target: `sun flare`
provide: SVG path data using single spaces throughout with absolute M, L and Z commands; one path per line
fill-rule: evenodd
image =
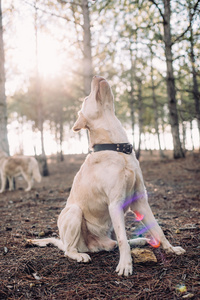
M 54 76 L 58 75 L 60 73 L 62 65 L 61 61 L 61 57 L 59 54 L 59 45 L 57 41 L 56 41 L 51 37 L 43 33 L 42 32 L 38 38 L 38 69 L 40 74 L 45 77 Z

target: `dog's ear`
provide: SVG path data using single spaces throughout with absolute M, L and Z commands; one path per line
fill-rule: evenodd
M 112 91 L 110 87 L 110 86 L 106 80 L 103 80 L 99 82 L 99 87 L 97 95 L 97 101 L 99 100 L 103 102 L 104 103 L 113 103 L 114 99 Z
M 77 132 L 81 130 L 82 129 L 86 128 L 87 122 L 87 121 L 81 112 L 80 111 L 79 116 L 72 129 L 73 129 L 73 131 Z

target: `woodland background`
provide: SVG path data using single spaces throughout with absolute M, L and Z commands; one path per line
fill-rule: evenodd
M 0 299 L 40 299 L 44 300 L 65 299 L 100 299 L 104 300 L 117 299 L 151 300 L 168 299 L 200 299 L 200 262 L 199 258 L 200 240 L 200 210 L 199 205 L 200 157 L 199 153 L 200 143 L 199 69 L 200 63 L 200 0 L 117 0 L 113 1 L 105 0 L 0 0 L 0 149 L 12 155 L 21 153 L 34 155 L 38 158 L 43 177 L 41 183 L 35 183 L 31 191 L 25 192 L 26 183 L 17 177 L 14 191 L 6 191 L 0 195 Z M 108 80 L 114 92 L 116 113 L 124 126 L 139 158 L 152 210 L 169 241 L 175 246 L 181 245 L 186 251 L 184 255 L 178 256 L 167 254 L 160 248 L 152 249 L 150 245 L 144 246 L 153 251 L 157 259 L 156 264 L 144 264 L 134 263 L 134 273 L 127 278 L 117 275 L 115 271 L 119 258 L 118 248 L 112 252 L 91 253 L 92 259 L 90 264 L 80 264 L 63 256 L 63 252 L 54 247 L 38 248 L 26 243 L 29 238 L 45 236 L 58 236 L 57 219 L 67 200 L 74 177 L 84 160 L 88 150 L 87 135 L 85 131 L 75 135 L 71 130 L 84 97 L 89 94 L 91 79 L 96 74 L 103 76 Z M 128 238 L 134 238 L 138 224 L 133 215 L 128 214 L 126 221 L 126 230 Z
M 199 148 L 200 117 L 199 86 L 200 45 L 199 41 L 200 27 L 200 0 L 138 0 L 134 1 L 120 0 L 74 0 L 20 0 L 6 0 L 1 3 L 0 30 L 0 148 L 9 153 L 9 144 L 13 152 L 26 154 L 25 147 L 30 145 L 32 154 L 40 155 L 43 162 L 43 175 L 47 174 L 46 152 L 57 152 L 60 160 L 64 152 L 87 152 L 86 133 L 80 133 L 78 142 L 71 129 L 81 105 L 80 101 L 89 94 L 92 75 L 97 74 L 105 77 L 111 85 L 115 95 L 116 113 L 128 132 L 139 159 L 141 149 L 159 149 L 162 158 L 166 149 L 173 148 L 174 159 L 184 157 L 187 149 Z M 54 147 L 49 144 L 50 138 L 54 143 Z M 75 146 L 71 148 L 70 142 Z

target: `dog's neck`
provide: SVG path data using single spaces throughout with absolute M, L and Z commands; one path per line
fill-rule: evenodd
M 95 120 L 95 124 L 92 124 L 89 129 L 90 141 L 90 148 L 91 148 L 96 144 L 102 144 L 109 143 L 113 144 L 118 143 L 127 143 L 129 142 L 125 131 L 120 122 L 114 114 L 110 115 L 110 113 L 108 118 L 105 114 L 100 120 L 96 121 Z

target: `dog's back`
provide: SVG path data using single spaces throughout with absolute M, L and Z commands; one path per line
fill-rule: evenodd
M 21 156 L 15 156 L 11 157 L 7 156 L 3 156 L 1 162 L 1 169 L 2 183 L 3 181 L 1 192 L 5 189 L 3 185 L 5 186 L 5 182 L 7 177 L 10 181 L 10 182 L 12 186 L 12 178 L 15 177 L 22 175 L 26 181 L 27 181 L 28 185 L 27 191 L 31 189 L 32 187 L 32 179 L 34 179 L 38 182 L 42 181 L 41 180 L 41 177 L 37 160 L 33 157 Z
M 22 172 L 30 174 L 33 173 L 34 168 L 37 168 L 38 166 L 37 162 L 34 157 L 18 156 L 15 156 L 11 157 L 6 157 L 4 160 L 3 169 L 6 175 L 11 177 L 20 175 Z

